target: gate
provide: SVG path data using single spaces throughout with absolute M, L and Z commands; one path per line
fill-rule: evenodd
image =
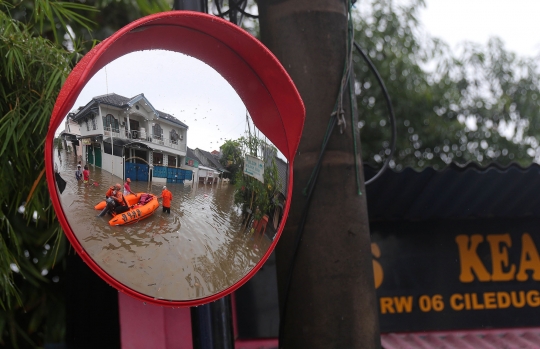
M 125 178 L 129 178 L 133 181 L 143 181 L 147 182 L 148 178 L 149 166 L 146 164 L 132 163 L 126 162 L 125 165 Z
M 87 151 L 87 163 L 90 164 L 94 164 L 94 162 L 93 147 L 91 145 L 87 145 L 86 147 Z
M 192 180 L 192 171 L 178 168 L 167 168 L 167 182 L 170 183 L 184 183 L 184 180 L 188 180 L 188 181 Z
M 102 166 L 102 156 L 101 149 L 102 148 L 94 147 L 95 165 L 96 166 L 101 168 Z

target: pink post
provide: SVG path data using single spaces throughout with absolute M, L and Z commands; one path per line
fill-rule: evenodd
M 122 349 L 145 349 L 149 348 L 158 349 L 192 349 L 192 336 L 191 327 L 190 308 L 179 308 L 175 309 L 151 304 L 145 304 L 141 301 L 137 300 L 122 293 L 119 293 L 119 306 L 121 339 Z

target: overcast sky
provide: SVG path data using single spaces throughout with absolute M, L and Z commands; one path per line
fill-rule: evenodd
M 243 135 L 246 125 L 245 117 L 246 113 L 245 106 L 235 91 L 223 77 L 212 68 L 197 59 L 175 52 L 157 50 L 132 53 L 113 61 L 95 75 L 84 88 L 72 109 L 86 105 L 93 97 L 110 93 L 114 93 L 127 97 L 133 97 L 143 92 L 155 109 L 171 114 L 189 126 L 187 141 L 190 148 L 201 148 L 208 151 L 217 150 L 225 139 L 235 139 Z M 63 123 L 60 128 L 64 128 Z
M 426 8 L 420 11 L 420 18 L 425 30 L 433 36 L 441 38 L 453 48 L 459 43 L 467 40 L 482 44 L 486 44 L 489 38 L 493 36 L 500 37 L 504 42 L 506 48 L 517 53 L 521 56 L 537 57 L 540 52 L 540 0 L 426 0 Z
M 188 146 L 192 148 L 198 147 L 210 151 L 216 149 L 226 139 L 235 139 L 242 135 L 245 129 L 245 108 L 241 100 L 229 84 L 214 70 L 198 60 L 179 53 L 163 51 L 144 51 L 121 57 L 96 74 L 81 94 L 74 107 L 85 105 L 92 97 L 112 92 L 128 97 L 143 93 L 156 109 L 166 112 L 178 118 L 189 126 L 188 137 Z M 522 56 L 538 57 L 540 53 L 540 21 L 537 17 L 540 12 L 540 0 L 426 0 L 426 7 L 420 11 L 420 20 L 426 32 L 445 41 L 453 48 L 465 41 L 472 41 L 485 45 L 491 36 L 501 37 L 508 49 Z M 411 0 L 395 0 L 403 3 Z

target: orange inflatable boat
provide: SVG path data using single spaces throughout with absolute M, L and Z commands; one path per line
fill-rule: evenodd
M 116 213 L 112 212 L 113 217 L 109 222 L 110 226 L 125 225 L 135 223 L 142 219 L 146 218 L 153 214 L 159 206 L 157 196 L 145 193 L 139 193 L 135 194 L 129 194 L 124 197 L 130 210 L 122 213 Z M 103 210 L 106 206 L 106 201 L 102 201 L 95 206 L 95 210 Z

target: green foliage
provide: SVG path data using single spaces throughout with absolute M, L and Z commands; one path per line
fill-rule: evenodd
M 48 39 L 58 44 L 62 44 L 71 50 L 88 50 L 98 41 L 105 39 L 117 30 L 135 20 L 147 15 L 170 10 L 172 6 L 172 1 L 166 0 L 85 0 L 62 2 L 64 1 L 34 0 L 9 0 L 3 3 L 6 12 L 12 18 L 26 25 L 34 36 L 38 35 Z
M 43 0 L 0 1 L 0 140 L 0 235 L 0 347 L 25 348 L 43 347 L 45 342 L 62 342 L 65 330 L 64 305 L 62 288 L 64 260 L 67 244 L 52 208 L 44 174 L 44 141 L 55 100 L 74 63 L 81 57 L 77 48 L 88 48 L 92 46 L 95 38 L 102 39 L 129 22 L 147 14 L 170 8 L 162 0 L 114 1 L 67 2 Z M 106 22 L 97 33 L 90 33 L 91 28 L 101 22 Z M 96 6 L 106 10 L 98 12 Z
M 259 37 L 260 31 L 258 19 L 252 17 L 258 15 L 258 8 L 255 0 L 248 0 L 242 3 L 244 6 L 243 11 L 253 16 L 247 16 L 241 13 L 237 10 L 235 14 L 234 13 L 231 19 L 231 9 L 234 10 L 238 7 L 234 5 L 242 2 L 235 0 L 208 0 L 208 13 L 221 17 L 234 23 L 251 34 L 255 37 Z M 219 2 L 219 11 L 218 9 L 217 2 Z
M 233 162 L 229 166 L 233 167 L 237 169 L 234 180 L 236 190 L 234 199 L 236 205 L 240 206 L 243 213 L 253 212 L 255 219 L 260 219 L 263 215 L 268 214 L 275 208 L 275 197 L 282 187 L 278 173 L 276 160 L 277 152 L 276 148 L 255 136 L 248 137 L 242 137 L 234 141 L 228 141 L 221 147 L 223 155 L 225 156 L 224 149 L 227 149 L 228 154 L 234 153 L 230 160 L 225 160 Z M 259 158 L 264 162 L 265 166 L 263 178 L 264 183 L 252 177 L 243 174 L 244 159 L 246 154 Z
M 423 34 L 417 18 L 418 11 L 425 3 L 421 0 L 412 1 L 408 6 L 397 6 L 394 2 L 386 0 L 372 0 L 362 3 L 355 15 L 355 39 L 367 52 L 382 76 L 392 99 L 397 121 L 398 134 L 396 155 L 391 165 L 398 170 L 408 166 L 415 168 L 430 166 L 441 168 L 452 162 L 465 163 L 473 160 L 484 165 L 495 161 L 505 165 L 514 160 L 525 166 L 536 159 L 538 144 L 536 140 L 540 126 L 539 113 L 538 68 L 532 60 L 519 59 L 505 49 L 499 40 L 493 38 L 486 47 L 464 44 L 458 56 L 443 42 Z M 355 56 L 356 84 L 355 88 L 359 107 L 360 125 L 362 129 L 362 157 L 367 163 L 381 164 L 390 152 L 390 132 L 387 109 L 380 87 L 360 56 Z
M 61 331 L 53 330 L 58 326 L 63 327 L 63 321 L 55 322 L 54 317 L 63 318 L 62 299 L 57 293 L 58 287 L 52 278 L 62 274 L 61 265 L 55 263 L 56 257 L 60 262 L 65 250 L 62 246 L 65 242 L 51 206 L 47 188 L 42 171 L 44 167 L 44 142 L 55 98 L 71 67 L 72 54 L 44 38 L 37 36 L 23 24 L 14 20 L 5 12 L 0 12 L 0 56 L 2 60 L 0 67 L 0 138 L 2 142 L 0 150 L 0 255 L 0 307 L 0 344 L 23 348 L 41 345 L 46 339 L 52 340 L 61 335 Z M 52 315 L 48 313 L 58 308 Z
M 226 170 L 231 173 L 225 175 L 230 178 L 232 184 L 236 182 L 237 173 L 242 171 L 243 163 L 243 157 L 241 148 L 241 144 L 239 140 L 227 140 L 220 148 L 222 155 L 220 161 Z

